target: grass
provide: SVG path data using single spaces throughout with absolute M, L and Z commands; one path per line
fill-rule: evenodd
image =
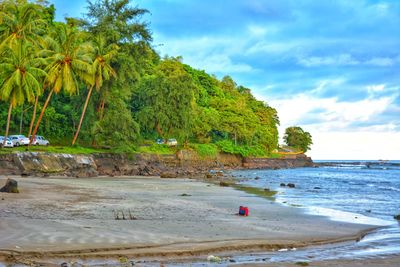
M 140 146 L 137 151 L 138 153 L 157 154 L 164 155 L 168 154 L 172 154 L 176 153 L 177 149 L 176 147 L 170 147 L 166 145 L 162 144 L 153 144 L 149 146 Z
M 194 149 L 198 155 L 202 158 L 216 158 L 218 154 L 219 150 L 217 146 L 214 144 L 191 144 L 190 147 Z
M 0 149 L 0 154 L 9 154 L 15 152 L 24 152 L 28 151 L 32 152 L 42 152 L 57 153 L 78 154 L 88 154 L 99 153 L 110 152 L 110 150 L 87 147 L 73 146 L 30 146 L 29 151 L 27 146 L 19 146 L 21 147 L 8 148 Z

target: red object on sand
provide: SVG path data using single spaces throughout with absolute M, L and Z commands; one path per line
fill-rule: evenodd
M 242 216 L 247 216 L 249 215 L 249 211 L 248 207 L 240 206 L 239 209 L 239 215 Z

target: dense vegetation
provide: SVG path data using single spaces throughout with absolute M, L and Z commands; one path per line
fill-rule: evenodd
M 301 150 L 301 151 L 305 152 L 311 148 L 309 147 L 313 144 L 312 141 L 312 137 L 310 133 L 305 131 L 300 127 L 296 126 L 291 126 L 293 127 L 288 127 L 285 131 L 284 140 L 287 145 Z
M 228 75 L 220 80 L 204 71 L 195 69 L 183 63 L 180 57 L 160 58 L 151 45 L 152 39 L 148 24 L 140 18 L 149 11 L 131 5 L 129 0 L 101 0 L 94 2 L 88 1 L 88 11 L 83 19 L 67 18 L 65 23 L 54 22 L 55 8 L 46 1 L 9 0 L 0 2 L 0 129 L 4 129 L 5 135 L 21 133 L 27 135 L 43 134 L 54 144 L 73 144 L 77 142 L 82 146 L 96 146 L 117 148 L 132 151 L 150 139 L 152 144 L 156 138 L 177 138 L 181 145 L 195 148 L 205 155 L 214 153 L 218 150 L 230 153 L 258 156 L 268 155 L 278 146 L 278 126 L 279 122 L 276 110 L 265 103 L 254 98 L 249 89 L 238 85 Z

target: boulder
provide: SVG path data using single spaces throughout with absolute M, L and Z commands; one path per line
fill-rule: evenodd
M 281 188 L 282 187 L 286 187 L 286 184 L 284 183 L 280 183 Z
M 394 219 L 395 219 L 399 221 L 400 221 L 400 214 L 396 215 L 395 214 Z
M 5 186 L 0 189 L 0 192 L 13 193 L 19 193 L 18 186 L 18 184 L 16 180 L 8 178 L 6 182 Z
M 287 186 L 291 188 L 295 188 L 295 184 L 291 183 L 288 183 Z
M 213 175 L 209 173 L 207 173 L 206 176 L 207 179 L 209 179 L 213 178 Z

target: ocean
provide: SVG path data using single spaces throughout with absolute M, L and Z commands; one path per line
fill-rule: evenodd
M 284 205 L 294 206 L 303 209 L 305 213 L 327 216 L 331 220 L 370 224 L 382 226 L 380 229 L 368 234 L 358 242 L 350 242 L 318 247 L 311 247 L 294 251 L 249 254 L 235 257 L 238 263 L 258 261 L 263 258 L 268 258 L 270 262 L 285 262 L 336 259 L 353 259 L 386 257 L 392 255 L 400 255 L 400 231 L 399 222 L 394 219 L 394 215 L 400 214 L 400 161 L 335 161 L 331 163 L 324 161 L 315 161 L 324 165 L 317 168 L 304 168 L 273 170 L 250 170 L 236 171 L 232 173 L 241 184 L 278 191 L 276 195 L 276 201 Z M 296 188 L 283 187 L 279 185 L 283 183 L 294 183 Z

